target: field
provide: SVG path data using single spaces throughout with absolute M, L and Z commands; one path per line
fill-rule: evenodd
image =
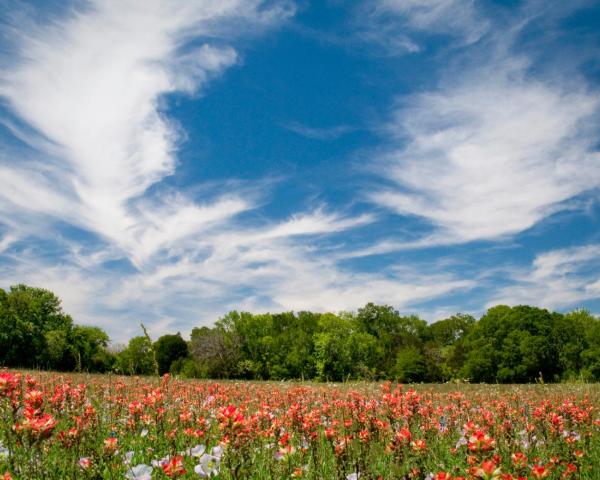
M 404 386 L 387 383 L 330 384 L 182 381 L 166 376 L 161 379 L 10 371 L 0 371 L 0 479 L 143 479 L 211 477 L 217 479 L 437 479 L 600 479 L 600 387 L 596 385 L 428 385 Z

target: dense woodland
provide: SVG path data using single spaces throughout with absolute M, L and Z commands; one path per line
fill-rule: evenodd
M 62 309 L 60 299 L 50 291 L 18 284 L 7 291 L 0 289 L 0 366 L 145 375 L 170 373 L 190 378 L 286 379 L 310 379 L 326 381 L 391 379 L 403 382 L 434 382 L 460 380 L 475 382 L 521 383 L 538 381 L 551 382 L 579 380 L 600 381 L 600 320 L 583 309 L 563 314 L 529 306 L 494 306 L 478 320 L 467 314 L 457 314 L 430 324 L 414 315 L 404 316 L 392 307 L 369 304 L 355 312 L 328 313 L 292 312 L 259 314 L 231 312 L 216 322 L 213 327 L 193 328 L 189 341 L 178 333 L 162 336 L 154 341 L 141 324 L 140 335 L 132 338 L 126 346 L 115 348 L 105 332 L 97 327 L 77 325 Z

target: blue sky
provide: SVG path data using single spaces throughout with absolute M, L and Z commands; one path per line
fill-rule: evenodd
M 600 312 L 600 121 L 600 2 L 411 0 L 329 1 L 229 1 L 22 2 L 0 1 L 0 287 L 24 283 L 54 290 L 77 322 L 103 326 L 116 342 L 138 334 L 141 320 L 157 335 L 209 324 L 228 311 L 355 310 L 369 301 L 384 303 L 433 321 L 460 311 L 478 315 L 491 305 L 528 303 L 562 311 L 580 307 Z

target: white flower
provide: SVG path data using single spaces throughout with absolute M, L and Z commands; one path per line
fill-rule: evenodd
M 468 441 L 467 440 L 464 436 L 461 436 L 457 442 L 455 446 L 456 450 L 457 449 L 464 445 L 467 445 Z
M 168 455 L 159 460 L 152 460 L 151 462 L 152 466 L 156 468 L 160 468 L 167 464 L 172 456 Z
M 152 474 L 152 467 L 148 465 L 142 464 L 136 466 L 129 469 L 125 476 L 129 480 L 151 480 Z
M 358 480 L 360 477 L 360 473 L 358 472 L 354 472 L 346 476 L 346 480 Z
M 284 447 L 279 449 L 274 453 L 273 458 L 278 461 L 280 461 L 284 459 L 290 455 L 295 452 L 295 448 L 290 446 L 288 447 Z
M 0 458 L 8 458 L 10 454 L 9 450 L 0 442 Z
M 568 438 L 570 437 L 571 438 L 575 441 L 579 441 L 580 440 L 580 436 L 578 432 L 574 431 L 563 430 L 563 437 Z
M 200 457 L 204 454 L 206 450 L 206 446 L 202 444 L 199 444 L 192 448 L 187 450 L 187 454 L 194 457 Z
M 124 454 L 124 458 L 123 462 L 125 465 L 129 465 L 130 464 L 135 453 L 134 451 L 129 451 Z
M 285 458 L 287 452 L 284 450 L 279 450 L 274 453 L 273 458 L 278 461 L 283 460 L 281 459 Z
M 207 454 L 203 454 L 200 458 L 200 464 L 194 468 L 195 473 L 196 473 L 202 477 L 207 477 L 214 476 L 219 474 L 220 464 L 220 457 L 215 456 Z
M 212 447 L 211 454 L 216 457 L 220 460 L 224 452 L 224 451 L 223 447 L 219 446 Z
M 140 434 L 141 437 L 143 437 L 147 436 L 149 432 L 148 429 L 143 429 Z

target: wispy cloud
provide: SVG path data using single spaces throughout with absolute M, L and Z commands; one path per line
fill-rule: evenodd
M 481 239 L 494 239 L 524 231 L 551 214 L 571 206 L 566 201 L 600 185 L 600 155 L 597 150 L 597 132 L 592 121 L 599 111 L 600 96 L 576 77 L 544 79 L 538 78 L 531 68 L 531 61 L 527 56 L 511 53 L 513 41 L 519 31 L 503 32 L 501 25 L 497 27 L 484 52 L 474 50 L 470 62 L 460 61 L 460 68 L 454 67 L 436 89 L 399 98 L 391 120 L 383 130 L 392 145 L 378 160 L 372 169 L 384 174 L 391 185 L 369 195 L 372 201 L 399 214 L 422 217 L 431 224 L 433 232 L 429 238 L 421 241 L 424 246 L 443 243 L 451 244 Z
M 534 304 L 550 309 L 576 307 L 584 301 L 600 298 L 600 245 L 596 244 L 548 251 L 537 255 L 529 268 L 517 268 L 512 273 L 510 286 L 501 288 L 490 302 L 489 306 L 497 304 Z
M 1 74 L 0 93 L 17 116 L 35 130 L 30 143 L 35 144 L 36 137 L 47 139 L 54 147 L 26 163 L 10 163 L 3 167 L 3 204 L 59 216 L 114 241 L 128 254 L 151 255 L 154 250 L 139 250 L 139 243 L 157 247 L 169 241 L 169 233 L 196 230 L 209 220 L 238 213 L 245 201 L 226 199 L 198 209 L 183 196 L 171 197 L 168 203 L 149 212 L 139 200 L 148 188 L 174 172 L 176 164 L 177 129 L 161 111 L 160 100 L 164 95 L 177 92 L 197 93 L 211 76 L 217 75 L 237 61 L 237 51 L 223 43 L 220 34 L 231 23 L 260 25 L 285 19 L 291 12 L 278 6 L 271 10 L 262 8 L 259 2 L 156 2 L 141 4 L 134 2 L 94 3 L 73 11 L 65 18 L 19 35 L 15 48 L 18 54 L 4 59 Z M 206 39 L 199 47 L 189 40 Z M 196 226 L 189 221 L 192 212 Z
M 311 139 L 320 140 L 334 140 L 348 133 L 351 133 L 357 129 L 348 125 L 339 125 L 331 127 L 313 127 L 302 124 L 298 122 L 289 122 L 282 125 L 284 128 L 297 134 Z
M 219 195 L 200 188 L 201 196 L 167 187 L 163 180 L 175 171 L 181 130 L 164 107 L 166 95 L 199 95 L 212 78 L 240 61 L 235 41 L 240 32 L 247 36 L 283 22 L 294 10 L 289 4 L 233 1 L 221 2 L 92 2 L 17 36 L 10 54 L 1 59 L 0 92 L 12 114 L 3 120 L 16 142 L 4 144 L 0 170 L 1 286 L 23 282 L 52 289 L 64 299 L 65 308 L 81 322 L 102 324 L 118 341 L 136 333 L 139 320 L 149 324 L 156 335 L 168 329 L 188 330 L 199 322 L 208 323 L 231 308 L 274 309 L 351 309 L 371 300 L 402 306 L 470 287 L 471 283 L 433 269 L 428 274 L 390 269 L 377 273 L 358 273 L 344 268 L 323 248 L 335 235 L 377 222 L 376 215 L 336 212 L 325 205 L 272 221 L 257 213 L 265 199 L 256 194 L 258 187 L 241 183 Z M 352 130 L 344 125 L 322 130 L 292 123 L 291 130 L 314 139 L 333 139 Z
M 367 3 L 369 25 L 383 25 L 391 50 L 421 50 L 421 35 L 445 34 L 459 50 L 476 49 L 478 61 L 465 64 L 459 75 L 444 77 L 435 89 L 398 98 L 383 134 L 387 145 L 371 165 L 378 182 L 367 197 L 376 210 L 356 201 L 354 185 L 348 207 L 307 201 L 303 207 L 268 214 L 273 186 L 267 181 L 230 180 L 179 187 L 168 179 L 179 166 L 178 150 L 186 134 L 170 109 L 172 97 L 209 95 L 211 80 L 232 68 L 243 68 L 243 47 L 252 37 L 284 23 L 295 11 L 289 2 L 225 1 L 86 2 L 51 17 L 20 15 L 18 25 L 4 24 L 2 34 L 12 42 L 0 55 L 1 126 L 0 153 L 0 286 L 23 282 L 56 290 L 77 321 L 103 325 L 117 341 L 136 334 L 140 320 L 149 325 L 155 335 L 210 322 L 230 309 L 274 310 L 295 309 L 329 310 L 356 309 L 368 301 L 388 303 L 405 310 L 420 306 L 440 314 L 455 309 L 447 296 L 477 288 L 479 280 L 441 262 L 399 258 L 377 268 L 355 266 L 372 259 L 359 258 L 398 250 L 505 237 L 528 228 L 569 204 L 568 200 L 600 184 L 600 168 L 590 119 L 597 113 L 600 99 L 575 77 L 568 86 L 559 77 L 543 81 L 531 70 L 528 56 L 511 54 L 510 40 L 481 15 L 475 3 L 448 1 Z M 599 282 L 583 270 L 595 249 L 562 251 L 563 261 L 541 256 L 530 269 L 511 270 L 510 281 L 523 287 L 523 297 L 544 301 L 542 282 L 566 281 L 563 304 L 597 295 Z M 323 128 L 292 122 L 282 127 L 316 141 L 334 140 L 355 130 L 345 123 Z M 390 231 L 389 213 L 416 216 L 432 227 L 424 233 L 385 238 Z M 478 44 L 487 42 L 493 52 L 482 57 Z M 510 298 L 509 290 L 498 292 L 497 299 Z
M 0 282 L 7 284 L 24 282 L 53 289 L 64 299 L 65 306 L 79 321 L 102 324 L 117 341 L 136 334 L 140 320 L 149 325 L 156 336 L 173 328 L 187 333 L 194 325 L 210 323 L 230 309 L 249 309 L 253 311 L 310 310 L 323 311 L 355 309 L 370 301 L 392 304 L 405 309 L 415 304 L 455 292 L 468 290 L 474 286 L 473 281 L 457 278 L 437 266 L 399 269 L 394 266 L 372 273 L 361 273 L 340 266 L 338 260 L 324 252 L 320 238 L 325 239 L 333 233 L 367 225 L 375 219 L 368 217 L 343 217 L 318 210 L 285 221 L 247 228 L 232 224 L 225 229 L 217 229 L 178 243 L 169 251 L 166 259 L 149 263 L 142 269 L 124 271 L 107 267 L 105 262 L 110 256 L 99 256 L 70 254 L 60 266 L 42 259 L 35 251 L 19 250 L 5 255 L 6 265 L 1 271 Z
M 423 47 L 417 35 L 424 33 L 449 36 L 455 39 L 456 46 L 464 46 L 477 42 L 488 30 L 490 23 L 479 11 L 474 1 L 454 0 L 375 0 L 366 3 L 358 9 L 361 27 L 357 30 L 357 35 L 363 40 L 378 46 L 384 55 L 399 55 L 421 51 Z

